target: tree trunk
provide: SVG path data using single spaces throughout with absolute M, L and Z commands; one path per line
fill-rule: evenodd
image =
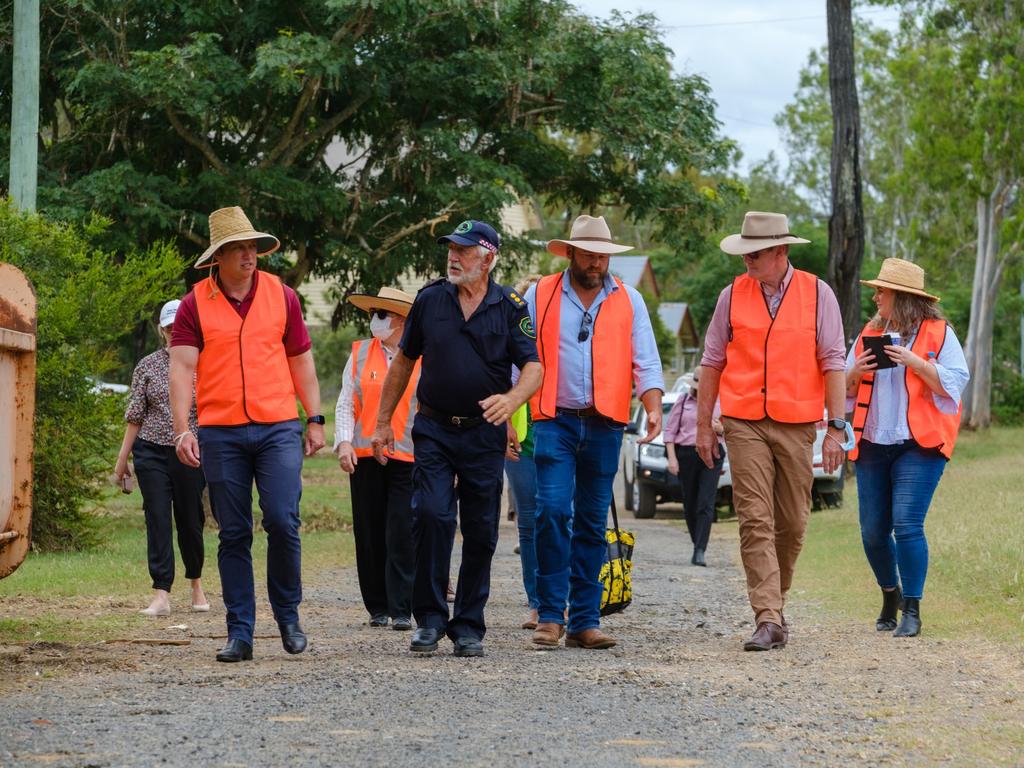
M 829 78 L 833 124 L 831 167 L 831 191 L 832 213 L 829 224 L 829 248 L 828 281 L 835 292 L 841 309 L 846 341 L 851 340 L 861 328 L 860 291 L 860 270 L 864 249 L 864 228 L 859 160 L 860 121 L 854 64 L 854 42 L 851 0 L 829 0 L 827 7 L 829 58 Z

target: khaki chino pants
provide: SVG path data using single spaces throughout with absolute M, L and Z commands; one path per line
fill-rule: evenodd
M 787 424 L 767 418 L 756 421 L 722 417 L 732 476 L 734 505 L 739 523 L 741 555 L 746 575 L 749 599 L 757 623 L 770 622 L 781 625 L 785 596 L 791 586 L 796 561 L 802 547 L 811 504 L 811 489 L 813 480 L 812 451 L 816 433 L 815 423 Z

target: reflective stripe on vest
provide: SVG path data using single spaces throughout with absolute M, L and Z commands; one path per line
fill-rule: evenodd
M 231 426 L 249 423 L 274 423 L 298 418 L 295 391 L 283 341 L 287 322 L 287 311 L 281 282 L 276 276 L 260 271 L 258 275 L 254 299 L 243 321 L 211 277 L 199 282 L 193 289 L 203 341 L 196 368 L 196 394 L 198 421 L 201 426 Z
M 612 291 L 598 307 L 590 340 L 592 346 L 594 407 L 601 415 L 620 423 L 628 423 L 633 381 L 632 372 L 632 342 L 633 310 L 632 303 L 621 280 L 613 278 L 619 289 Z M 544 373 L 541 387 L 530 400 L 532 420 L 550 419 L 556 415 L 558 379 L 558 356 L 561 342 L 560 318 L 563 272 L 541 278 L 536 287 L 536 308 L 538 352 Z M 568 344 L 579 344 L 574 336 L 564 341 Z
M 824 378 L 817 361 L 817 278 L 809 273 L 796 269 L 773 319 L 759 281 L 746 275 L 737 276 L 732 285 L 729 314 L 730 336 L 726 349 L 727 362 L 721 377 L 720 393 L 721 411 L 725 416 L 747 420 L 759 420 L 768 417 L 783 423 L 805 423 L 821 421 L 824 410 Z
M 938 448 L 947 459 L 951 458 L 958 434 L 962 404 L 958 408 L 956 414 L 947 414 L 940 411 L 935 405 L 932 391 L 921 377 L 906 371 L 904 375 L 908 398 L 906 418 L 911 437 L 921 446 L 927 448 Z M 862 378 L 858 387 L 852 422 L 856 445 L 848 455 L 849 460 L 857 460 L 859 453 L 859 444 L 874 391 L 875 371 L 868 371 Z M 943 347 L 948 329 L 946 321 L 938 319 L 928 319 L 923 322 L 910 349 L 927 361 L 929 352 L 933 352 L 937 358 Z M 883 332 L 865 326 L 856 343 L 855 358 L 864 351 L 864 336 L 880 336 Z
M 353 410 L 355 419 L 352 443 L 357 457 L 373 456 L 372 439 L 376 426 L 384 380 L 388 369 L 385 352 L 380 341 L 375 338 L 353 342 L 352 349 Z M 388 455 L 398 460 L 412 462 L 414 458 L 412 434 L 412 425 L 417 407 L 416 390 L 419 377 L 420 359 L 417 359 L 405 391 L 394 411 L 391 422 L 395 444 L 395 452 Z

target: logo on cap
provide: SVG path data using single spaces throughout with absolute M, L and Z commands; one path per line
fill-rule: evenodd
M 455 229 L 455 233 L 459 234 L 463 234 L 470 231 L 473 227 L 473 223 L 470 219 L 459 224 L 457 228 Z

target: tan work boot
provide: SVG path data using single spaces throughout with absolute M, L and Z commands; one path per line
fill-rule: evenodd
M 560 639 L 564 633 L 564 627 L 556 623 L 550 623 L 540 622 L 537 626 L 532 635 L 532 642 L 536 645 L 546 647 L 558 647 Z
M 565 644 L 567 648 L 600 649 L 605 649 L 610 648 L 616 645 L 616 640 L 605 634 L 597 627 L 586 629 L 579 633 L 573 633 L 566 636 Z

